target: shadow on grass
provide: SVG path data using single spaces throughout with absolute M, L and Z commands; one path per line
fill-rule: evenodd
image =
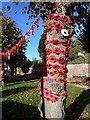
M 6 84 L 4 85 L 6 86 L 10 86 L 14 85 L 21 84 L 22 80 L 21 82 L 17 82 Z
M 17 93 L 25 91 L 36 88 L 37 87 L 28 87 L 24 86 L 26 87 L 22 87 L 11 89 L 3 91 L 2 92 L 2 97 L 5 97 L 13 94 L 17 94 Z
M 8 79 L 4 79 L 4 84 L 7 85 L 9 83 L 13 83 L 17 82 L 28 81 L 38 79 L 42 78 L 41 77 L 41 75 L 37 75 L 33 73 L 34 74 L 28 74 L 21 76 L 12 76 L 12 77 Z
M 67 120 L 78 120 L 78 119 L 85 108 L 87 104 L 88 105 L 90 101 L 90 89 L 84 91 L 79 95 L 80 96 L 76 98 L 73 104 L 69 105 L 69 106 L 66 110 Z
M 0 120 L 13 120 L 11 119 L 18 120 L 40 120 L 40 114 L 38 108 L 31 105 L 27 105 L 12 101 L 7 101 L 9 100 L 2 102 L 2 119 Z

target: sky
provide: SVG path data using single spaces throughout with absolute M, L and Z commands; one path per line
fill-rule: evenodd
M 22 14 L 22 8 L 25 6 L 29 5 L 29 2 L 19 2 L 19 5 L 16 5 L 11 2 L 2 2 L 2 0 L 1 0 L 2 4 L 0 2 L 0 7 L 1 9 L 1 5 L 5 8 L 3 12 L 5 13 L 3 14 L 5 14 L 12 18 L 16 23 L 17 29 L 18 27 L 21 31 L 22 29 L 22 34 L 24 35 L 33 24 L 32 23 L 34 19 L 28 21 L 28 16 L 30 16 L 26 14 Z M 39 56 L 38 49 L 37 51 L 38 47 L 40 38 L 44 30 L 43 25 L 42 27 L 43 22 L 41 18 L 39 21 L 39 29 L 34 31 L 36 32 L 35 33 L 33 37 L 30 33 L 30 42 L 28 42 L 28 44 L 27 49 L 25 53 L 26 57 L 32 61 L 33 59 L 37 59 L 37 60 L 41 59 Z M 79 29 L 78 28 L 78 25 L 74 24 L 76 25 L 75 30 L 76 31 L 78 30 L 78 32 L 76 37 L 73 37 L 73 40 L 77 39 L 76 38 L 80 33 Z M 10 11 L 8 11 L 6 7 L 8 5 L 12 6 L 11 7 Z M 26 25 L 27 22 L 29 22 L 29 25 Z M 16 11 L 17 11 L 17 14 L 13 13 Z M 75 13 L 73 14 L 77 15 L 79 14 Z M 83 28 L 82 24 L 81 27 Z
M 28 5 L 30 3 L 26 2 L 20 2 L 19 5 L 16 5 L 11 2 L 2 2 L 2 7 L 4 7 L 3 13 L 6 15 L 9 15 L 7 16 L 11 17 L 11 19 L 15 21 L 16 25 L 16 27 L 20 29 L 21 31 L 22 29 L 22 34 L 24 35 L 33 24 L 32 21 L 33 23 L 34 19 L 28 21 L 28 16 L 30 16 L 26 14 L 22 14 L 22 9 L 23 7 Z M 36 59 L 38 60 L 42 58 L 39 57 L 38 49 L 37 51 L 38 47 L 39 41 L 42 34 L 44 30 L 43 25 L 42 27 L 43 21 L 41 18 L 39 21 L 39 28 L 37 31 L 35 28 L 35 32 L 34 35 L 30 34 L 30 42 L 28 42 L 27 50 L 25 52 L 26 57 L 31 60 Z M 11 7 L 10 11 L 8 11 L 6 7 L 8 5 L 12 6 Z M 13 12 L 17 11 L 17 14 L 16 14 Z M 26 23 L 29 22 L 29 23 L 27 26 Z

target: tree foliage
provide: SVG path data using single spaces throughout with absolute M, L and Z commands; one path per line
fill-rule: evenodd
M 71 17 L 73 13 L 73 17 L 75 22 L 75 26 L 79 27 L 78 28 L 78 29 L 79 30 L 75 31 L 75 34 L 79 35 L 78 34 L 81 30 L 83 35 L 84 36 L 80 38 L 82 39 L 80 39 L 82 43 L 83 43 L 85 47 L 83 47 L 89 49 L 90 47 L 88 45 L 88 40 L 89 42 L 88 38 L 89 34 L 88 35 L 89 31 L 88 33 L 90 26 L 90 18 L 88 8 L 89 10 L 89 5 L 90 3 L 88 2 L 73 2 L 75 1 L 71 2 L 58 2 L 60 3 L 56 2 L 33 2 L 35 1 L 31 2 L 26 5 L 22 8 L 22 14 L 28 14 L 29 16 L 28 15 L 28 20 L 35 18 L 39 17 L 37 18 L 41 18 L 40 17 L 44 20 L 44 24 L 48 19 L 48 14 L 51 13 L 60 13 L 62 9 L 58 8 L 58 3 L 61 8 L 63 7 L 63 10 L 66 16 L 67 14 L 69 18 L 70 17 Z M 20 3 L 21 2 L 18 2 L 14 1 L 13 3 L 16 5 L 17 8 Z M 8 12 L 9 11 L 11 10 L 11 6 L 9 4 L 7 7 Z M 17 12 L 19 11 L 14 11 L 15 14 L 19 13 Z M 84 26 L 85 30 L 84 28 L 83 31 L 82 30 L 82 26 Z M 2 7 L 2 10 L 4 10 L 4 7 Z M 27 24 L 28 26 L 28 23 Z
M 6 52 L 10 49 L 19 41 L 22 36 L 21 29 L 20 31 L 18 27 L 17 29 L 15 22 L 10 18 L 7 16 L 3 15 L 2 18 L 2 52 Z M 25 53 L 26 52 L 22 51 L 26 49 L 26 45 L 23 44 L 19 50 L 17 51 L 18 52 L 10 55 L 10 59 L 4 58 L 3 57 L 4 62 L 8 63 L 9 65 L 10 63 L 11 68 L 12 68 L 17 65 L 19 66 L 23 63 L 22 62 L 25 58 Z
M 89 43 L 90 39 L 90 9 L 89 11 L 88 14 L 89 12 L 88 17 L 85 22 L 84 27 L 84 28 L 81 33 L 79 37 L 79 40 L 83 43 L 83 47 L 86 52 L 90 52 L 90 45 L 89 47 L 90 41 Z
M 46 35 L 45 37 L 44 32 L 41 36 L 38 47 L 39 56 L 42 58 L 43 58 L 44 50 L 45 49 L 44 40 L 46 39 Z
M 70 56 L 69 56 L 72 60 L 76 58 L 78 54 L 78 52 L 82 52 L 83 51 L 83 47 L 82 43 L 78 40 L 75 40 L 71 42 L 71 45 L 72 49 L 70 51 Z
M 60 8 L 57 9 L 58 3 L 60 6 L 61 7 L 66 8 L 62 10 L 65 12 L 65 15 L 68 15 L 70 18 L 72 14 L 73 14 L 75 22 L 76 23 L 77 23 L 79 28 L 81 29 L 81 28 L 80 24 L 84 24 L 85 20 L 88 18 L 88 14 L 89 2 L 73 2 L 75 1 L 71 2 L 33 2 L 35 1 L 31 2 L 27 5 L 25 5 L 22 9 L 22 14 L 27 14 L 29 15 L 28 20 L 33 19 L 31 18 L 42 17 L 43 21 L 44 20 L 48 18 L 48 14 L 51 13 L 55 13 L 62 12 Z M 18 2 L 12 2 L 18 6 L 20 3 Z M 11 9 L 11 7 L 9 6 L 7 6 L 8 11 L 12 10 Z M 18 12 L 18 11 L 14 11 L 16 15 Z M 4 8 L 3 9 L 4 11 Z

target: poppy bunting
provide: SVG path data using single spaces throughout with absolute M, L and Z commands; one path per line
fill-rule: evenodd
M 37 20 L 33 23 L 35 24 L 31 26 L 31 27 L 25 35 L 17 42 L 15 46 L 14 46 L 6 52 L 4 52 L 0 53 L 0 56 L 3 56 L 4 58 L 8 58 L 9 54 L 8 56 L 8 53 L 12 54 L 17 52 L 17 51 L 21 46 L 22 44 L 26 44 L 26 36 L 30 34 L 30 30 L 32 33 L 32 35 L 34 35 L 34 31 L 35 25 L 38 29 L 39 25 L 38 20 Z

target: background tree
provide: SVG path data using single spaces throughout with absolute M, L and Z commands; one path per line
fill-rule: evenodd
M 78 63 L 78 62 L 76 62 L 77 58 L 79 59 L 78 56 L 79 58 L 78 54 L 79 52 L 83 54 L 84 50 L 83 48 L 83 44 L 77 39 L 73 41 L 71 41 L 71 49 L 69 55 L 69 63 L 74 63 Z M 83 61 L 79 61 L 80 64 L 80 62 L 85 62 Z M 82 59 L 83 59 L 83 58 L 82 57 Z
M 24 60 L 21 66 L 22 68 L 23 73 L 26 73 L 24 74 L 28 73 L 29 69 L 30 66 L 31 68 L 31 61 L 30 60 L 26 58 L 26 60 Z
M 10 20 L 12 19 L 7 16 L 3 15 L 2 18 L 2 43 L 3 41 L 2 46 L 2 52 L 6 52 L 14 46 L 15 46 L 16 43 L 21 39 L 22 35 L 21 30 L 18 30 L 20 29 L 16 27 L 15 22 L 16 21 Z M 4 63 L 5 63 L 10 66 L 12 73 L 14 73 L 14 69 L 16 66 L 20 66 L 25 59 L 25 51 L 23 50 L 26 50 L 26 44 L 23 44 L 17 52 L 13 54 L 11 54 L 9 59 L 7 58 L 3 58 Z
M 48 22 L 47 17 L 48 19 L 48 14 L 51 13 L 57 14 L 57 13 L 61 16 L 67 16 L 67 18 L 71 18 L 74 17 L 75 22 L 78 26 L 80 31 L 82 29 L 80 25 L 82 24 L 83 25 L 85 20 L 87 19 L 88 15 L 88 11 L 87 11 L 89 3 L 87 2 L 40 2 L 42 3 L 36 2 L 30 2 L 30 4 L 29 5 L 24 7 L 22 13 L 29 14 L 29 19 L 41 16 L 44 21 L 44 25 L 45 27 L 49 25 L 48 24 L 52 21 L 50 19 Z M 42 99 L 43 101 L 41 104 L 41 111 L 42 111 L 41 113 L 42 117 L 49 118 L 54 118 L 56 116 L 58 118 L 65 118 L 65 114 L 64 110 L 65 106 L 65 100 L 62 96 L 62 100 L 60 97 L 59 102 L 58 102 L 54 104 L 52 102 L 52 104 L 48 102 L 44 99 Z M 56 90 L 58 91 L 56 93 L 63 91 L 66 91 L 66 84 L 64 84 L 58 83 L 56 88 L 55 83 L 49 84 L 48 82 L 47 85 L 44 83 L 43 83 L 45 88 L 46 85 L 47 87 L 47 89 Z M 52 35 L 48 34 L 47 39 L 53 38 L 51 37 L 53 36 L 58 38 L 58 33 L 55 33 L 54 29 L 53 31 L 52 29 L 53 34 L 50 32 Z M 69 24 L 63 24 L 63 23 L 61 24 L 66 26 L 64 26 L 64 27 L 69 30 L 73 31 L 74 29 L 75 28 L 67 25 Z M 16 5 L 20 4 L 17 2 L 15 2 Z M 60 34 L 59 38 L 62 39 Z M 58 88 L 59 85 L 59 91 L 57 90 Z M 59 76 L 57 77 L 61 78 L 61 76 Z M 61 49 L 66 49 L 64 48 L 63 48 Z M 78 14 L 73 14 L 76 13 Z M 46 48 L 48 47 L 47 45 Z M 59 109 L 54 109 L 57 108 Z M 47 75 L 48 77 L 48 74 Z M 58 107 L 59 106 L 61 107 Z M 59 111 L 60 110 L 62 111 Z
M 90 53 L 90 48 L 89 44 L 90 38 L 90 9 L 88 12 L 88 16 L 86 20 L 83 25 L 84 28 L 81 32 L 80 36 L 77 38 L 83 43 L 83 47 L 86 52 Z
M 42 58 L 43 58 L 43 55 L 45 51 L 45 46 L 44 42 L 46 38 L 46 35 L 45 37 L 44 32 L 41 36 L 38 47 L 39 56 Z

